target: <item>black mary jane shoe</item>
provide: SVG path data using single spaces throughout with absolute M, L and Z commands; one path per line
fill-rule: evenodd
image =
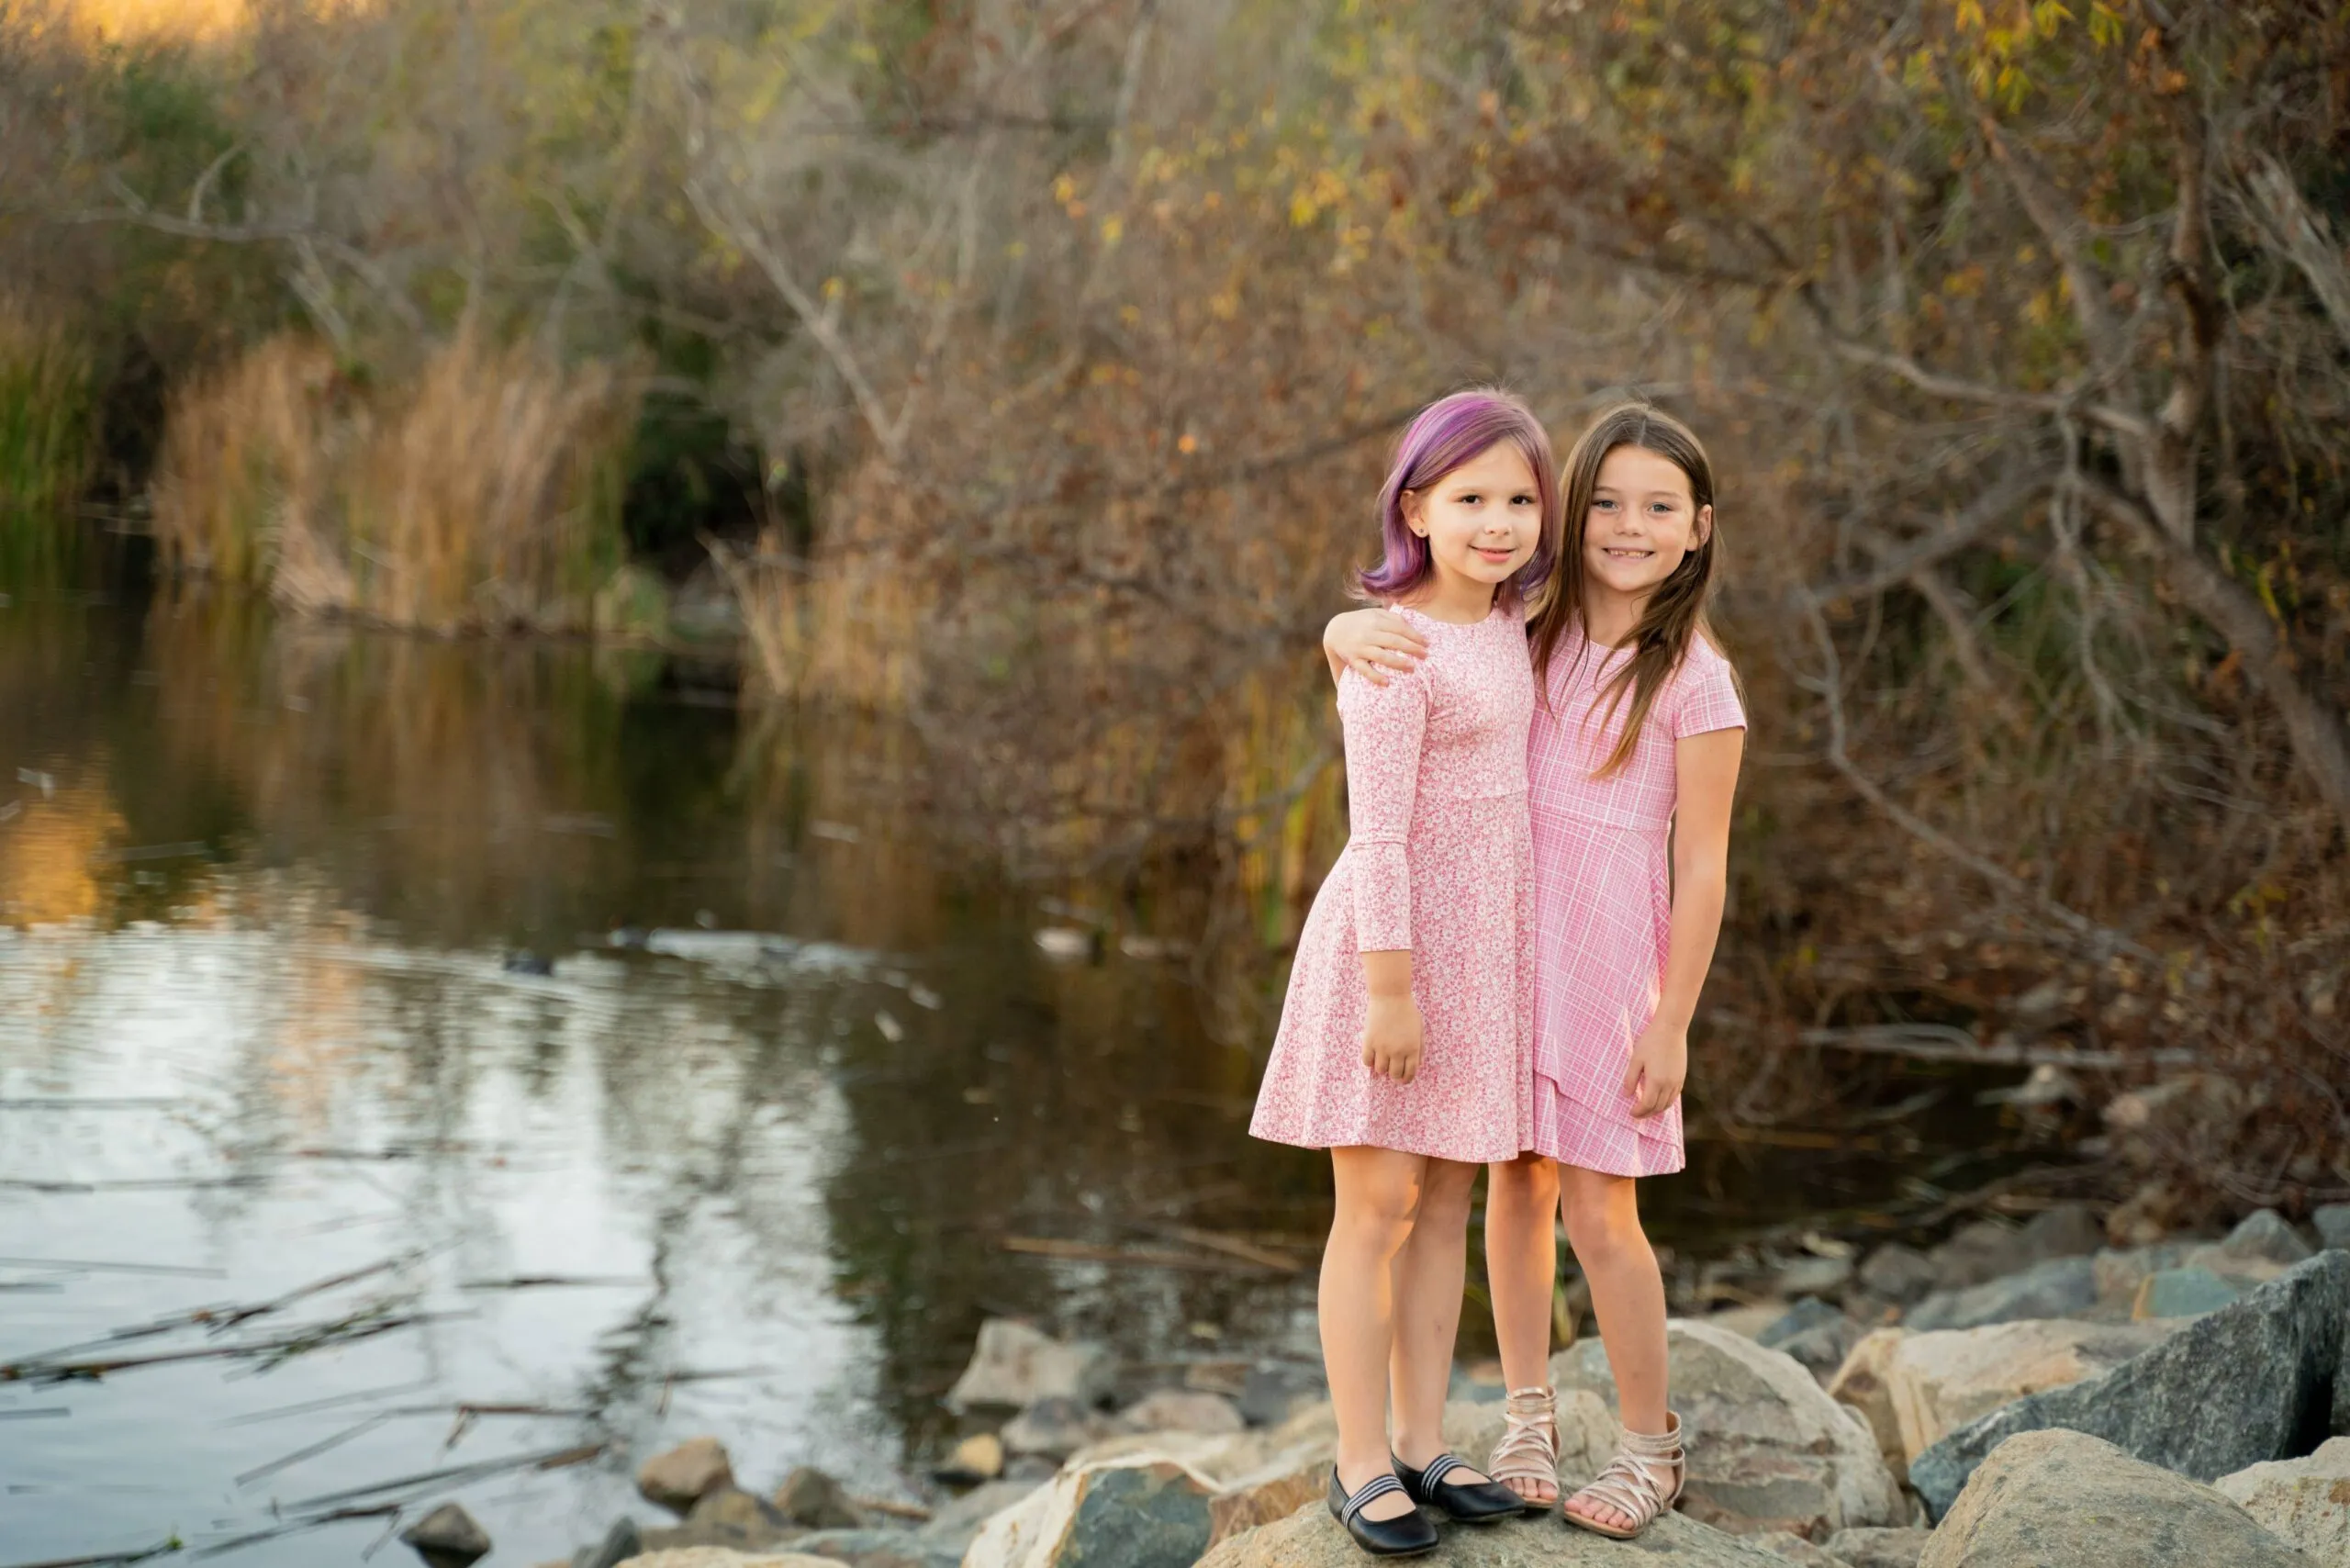
M 1334 1465 L 1329 1486 L 1328 1508 L 1360 1550 L 1372 1556 L 1393 1557 L 1415 1555 L 1431 1551 L 1439 1543 L 1436 1527 L 1416 1508 L 1394 1518 L 1376 1519 L 1361 1517 L 1364 1506 L 1391 1493 L 1410 1495 L 1400 1480 L 1393 1473 L 1377 1476 L 1350 1496 L 1344 1490 Z
M 1450 1520 L 1464 1523 L 1485 1523 L 1523 1515 L 1527 1500 L 1507 1486 L 1494 1481 L 1455 1482 L 1445 1479 L 1454 1471 L 1471 1468 L 1449 1451 L 1437 1455 L 1425 1468 L 1416 1469 L 1391 1455 L 1395 1473 L 1407 1495 L 1417 1504 L 1436 1508 Z

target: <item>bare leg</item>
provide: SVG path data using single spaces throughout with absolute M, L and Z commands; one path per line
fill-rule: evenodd
M 1392 1363 L 1395 1455 L 1418 1469 L 1445 1450 L 1441 1431 L 1444 1403 L 1449 1390 L 1465 1277 L 1465 1234 L 1477 1166 L 1431 1158 L 1427 1162 L 1421 1199 L 1412 1232 L 1394 1263 L 1395 1330 Z M 1454 1471 L 1449 1479 L 1463 1483 L 1486 1479 L 1479 1471 Z
M 1635 1180 L 1561 1166 L 1561 1204 L 1570 1242 L 1590 1284 L 1593 1304 L 1609 1363 L 1618 1388 L 1620 1418 L 1628 1430 L 1659 1435 L 1666 1429 L 1668 1384 L 1665 1297 L 1659 1266 L 1638 1217 Z M 1568 1507 L 1583 1517 L 1625 1529 L 1631 1519 L 1605 1503 L 1580 1508 L 1571 1497 Z
M 1486 1251 L 1494 1317 L 1507 1390 L 1550 1386 L 1548 1365 L 1552 1298 L 1557 1274 L 1555 1215 L 1559 1202 L 1559 1168 L 1551 1159 L 1529 1153 L 1516 1160 L 1489 1166 L 1486 1208 Z M 1527 1478 L 1514 1478 L 1506 1483 L 1530 1502 L 1546 1505 L 1557 1500 L 1557 1486 Z
M 1385 1429 L 1390 1362 L 1394 1336 L 1393 1269 L 1414 1228 L 1429 1159 L 1367 1146 L 1332 1148 L 1337 1208 L 1320 1276 L 1319 1321 L 1326 1372 L 1338 1435 L 1336 1459 L 1340 1484 L 1349 1495 L 1392 1469 Z M 1399 1493 L 1369 1504 L 1362 1517 L 1375 1520 L 1399 1518 L 1414 1506 Z

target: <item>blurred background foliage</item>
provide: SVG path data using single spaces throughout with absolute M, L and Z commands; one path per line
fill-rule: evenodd
M 2350 406 L 2350 17 L 2330 3 L 2057 0 L 0 0 L 0 554 L 17 573 L 56 573 L 104 527 L 151 529 L 167 570 L 246 584 L 289 611 L 461 633 L 740 639 L 745 703 L 811 702 L 909 721 L 924 743 L 930 816 L 1032 880 L 1114 879 L 1153 929 L 1183 931 L 1222 1029 L 1249 1038 L 1345 821 L 1317 632 L 1374 537 L 1366 505 L 1400 417 L 1466 379 L 1507 381 L 1570 438 L 1590 409 L 1629 388 L 1695 420 L 1725 472 L 1726 633 L 1755 709 L 1729 924 L 1704 1030 L 1725 1118 L 1800 1116 L 1838 1087 L 1807 1043 L 1979 1042 L 2201 1063 L 2250 1087 L 2177 1204 L 2306 1204 L 2350 1195 L 2343 979 L 2350 961 L 2350 546 L 2343 525 Z

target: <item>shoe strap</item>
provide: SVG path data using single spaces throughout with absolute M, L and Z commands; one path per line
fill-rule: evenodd
M 1432 1491 L 1453 1470 L 1468 1468 L 1463 1461 L 1448 1450 L 1438 1454 L 1418 1471 L 1418 1484 L 1423 1492 Z
M 1348 1497 L 1341 1516 L 1341 1523 L 1350 1527 L 1369 1504 L 1391 1493 L 1407 1493 L 1402 1482 L 1391 1473 L 1375 1477 Z

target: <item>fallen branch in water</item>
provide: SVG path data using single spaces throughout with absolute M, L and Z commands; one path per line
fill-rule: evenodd
M 139 1562 L 184 1550 L 184 1543 L 174 1536 L 153 1546 L 120 1552 L 31 1562 L 7 1564 L 5 1568 L 112 1568 Z
M 2193 1065 L 2198 1059 L 2196 1052 L 2165 1047 L 2143 1051 L 2095 1050 L 1983 1042 L 1971 1032 L 1950 1025 L 1917 1023 L 1804 1030 L 1795 1037 L 1801 1045 L 1933 1061 L 1968 1062 L 1999 1066 L 2049 1066 L 2090 1069 L 2117 1069 L 2143 1064 L 2166 1066 Z
M 306 1499 L 289 1506 L 294 1510 L 306 1510 L 400 1491 L 420 1491 L 460 1485 L 490 1476 L 519 1470 L 553 1471 L 588 1462 L 604 1452 L 609 1444 L 600 1442 L 509 1456 L 433 1470 Z

